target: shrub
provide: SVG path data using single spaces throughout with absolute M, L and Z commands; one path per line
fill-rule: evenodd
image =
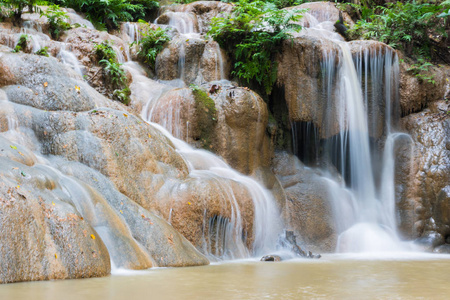
M 111 45 L 110 45 L 108 41 L 104 41 L 104 42 L 97 44 L 94 45 L 94 50 L 97 57 L 99 61 L 104 60 L 115 62 L 117 61 L 117 57 L 115 52 Z
M 116 53 L 107 40 L 103 42 L 95 45 L 94 50 L 98 60 L 99 60 L 99 64 L 102 68 L 104 77 L 109 89 L 112 90 L 112 96 L 117 100 L 127 105 L 129 104 L 131 91 L 128 87 L 128 83 L 127 79 L 126 74 L 121 64 L 117 61 L 117 57 Z
M 107 29 L 109 30 L 118 28 L 119 22 L 124 21 L 136 21 L 141 18 L 145 18 L 146 12 L 154 10 L 159 7 L 158 1 L 150 0 L 130 0 L 132 1 L 124 0 L 51 0 L 53 3 L 72 8 L 79 12 L 85 13 L 87 17 L 94 25 L 98 29 L 103 30 Z
M 48 51 L 48 47 L 44 47 L 42 48 L 36 52 L 34 53 L 37 55 L 49 57 Z
M 277 66 L 275 60 L 276 53 L 280 51 L 282 42 L 292 37 L 290 31 L 299 30 L 301 26 L 293 23 L 301 18 L 304 11 L 296 10 L 280 10 L 273 4 L 260 1 L 249 2 L 248 0 L 243 0 L 236 4 L 231 15 L 224 18 L 213 18 L 211 28 L 208 34 L 226 50 L 234 60 L 234 69 L 231 73 L 244 82 L 256 81 L 258 85 L 262 87 L 267 94 L 270 94 L 273 86 L 276 80 L 277 70 Z
M 161 52 L 165 45 L 170 39 L 165 30 L 161 28 L 151 29 L 153 28 L 149 28 L 142 33 L 142 38 L 138 41 L 139 49 L 137 53 L 138 56 L 141 60 L 152 68 L 154 69 L 157 55 Z
M 350 31 L 351 34 L 367 39 L 375 39 L 388 44 L 394 48 L 400 49 L 410 56 L 412 55 L 430 57 L 432 40 L 429 35 L 433 32 L 445 34 L 443 23 L 445 22 L 439 16 L 444 12 L 444 6 L 430 3 L 420 3 L 414 0 L 404 3 L 400 2 L 388 3 L 387 7 L 381 6 L 376 7 L 372 14 L 365 19 L 359 20 L 354 27 Z
M 29 40 L 29 36 L 26 34 L 22 34 L 19 39 L 18 43 L 17 44 L 13 50 L 12 52 L 16 53 L 24 50 L 27 46 L 27 44 Z
M 430 72 L 430 68 L 434 66 L 432 63 L 428 62 L 423 59 L 420 58 L 416 64 L 411 65 L 411 67 L 407 69 L 407 71 L 413 73 L 422 83 L 422 81 L 426 81 L 430 83 L 435 84 L 434 76 L 435 75 Z
M 58 40 L 61 34 L 66 30 L 70 28 L 70 24 L 66 21 L 70 18 L 68 18 L 67 13 L 61 10 L 58 5 L 51 5 L 45 12 L 41 12 L 41 17 L 43 16 L 47 17 L 49 22 L 50 28 L 50 32 L 53 39 Z
M 22 19 L 21 18 L 24 9 L 27 7 L 29 12 L 35 11 L 37 9 L 36 2 L 38 0 L 2 0 L 1 2 L 2 7 L 8 9 L 12 9 L 12 11 L 11 15 L 17 23 L 18 22 Z

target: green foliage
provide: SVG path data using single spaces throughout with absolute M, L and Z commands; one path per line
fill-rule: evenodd
M 110 45 L 108 41 L 104 41 L 103 43 L 97 44 L 94 45 L 94 50 L 97 57 L 99 61 L 104 60 L 115 62 L 117 61 L 117 57 L 115 52 L 111 45 Z
M 215 102 L 211 99 L 205 91 L 196 85 L 190 85 L 190 89 L 191 89 L 195 99 L 196 103 L 202 106 L 202 108 L 210 114 L 212 120 L 216 121 L 216 118 L 217 110 L 215 106 Z
M 431 62 L 427 62 L 423 59 L 418 59 L 418 63 L 414 64 L 409 68 L 406 70 L 414 74 L 421 82 L 425 81 L 429 83 L 435 84 L 434 76 L 431 72 L 430 68 L 434 66 Z
M 266 93 L 270 94 L 273 86 L 276 80 L 277 66 L 274 59 L 277 52 L 279 52 L 283 41 L 292 37 L 291 32 L 301 29 L 300 25 L 293 23 L 301 18 L 304 11 L 296 10 L 278 10 L 274 4 L 260 1 L 249 2 L 248 0 L 243 0 L 236 4 L 231 15 L 224 18 L 213 18 L 209 35 L 234 58 L 234 69 L 232 74 L 245 82 L 256 81 L 258 85 L 262 86 Z
M 13 50 L 12 52 L 16 53 L 21 51 L 25 49 L 29 40 L 29 36 L 26 34 L 22 34 L 19 39 L 18 43 L 17 44 Z
M 349 33 L 367 39 L 375 39 L 388 44 L 394 48 L 401 49 L 408 55 L 414 54 L 420 56 L 430 57 L 431 53 L 431 41 L 430 36 L 431 32 L 436 32 L 441 34 L 445 34 L 442 19 L 438 18 L 438 15 L 443 12 L 444 6 L 442 5 L 427 3 L 421 3 L 415 0 L 402 3 L 403 2 L 388 3 L 387 7 L 379 6 L 373 10 L 366 13 L 363 19 L 359 20 Z M 370 13 L 370 17 L 366 15 Z
M 122 64 L 112 60 L 102 59 L 99 63 L 102 67 L 106 78 L 108 83 L 113 91 L 113 95 L 116 100 L 118 100 L 127 105 L 129 104 L 130 100 L 129 95 L 130 97 L 131 92 L 127 85 L 127 79 L 126 74 L 122 67 Z
M 129 105 L 131 98 L 130 100 L 131 90 L 128 88 L 130 87 L 126 87 L 120 90 L 118 89 L 114 91 L 113 96 L 118 100 L 126 105 Z
M 127 79 L 126 74 L 122 66 L 117 60 L 117 56 L 114 50 L 107 40 L 103 42 L 95 45 L 94 50 L 100 65 L 102 67 L 104 76 L 109 87 L 113 92 L 113 97 L 123 103 L 127 105 L 131 102 L 129 97 L 131 93 L 130 89 L 128 87 L 128 83 Z
M 126 79 L 125 72 L 122 68 L 120 63 L 109 60 L 104 59 L 99 62 L 103 69 L 110 82 L 115 87 L 120 87 L 126 84 Z
M 194 136 L 194 139 L 198 140 L 201 147 L 209 150 L 212 146 L 212 141 L 214 137 L 214 133 L 213 129 L 217 123 L 217 111 L 214 100 L 210 98 L 206 92 L 198 86 L 194 85 L 190 85 L 195 102 L 195 123 L 198 129 L 198 136 Z
M 308 0 L 269 0 L 265 2 L 272 3 L 279 9 L 281 9 L 287 7 L 291 7 L 300 5 L 307 2 L 312 2 Z
M 34 53 L 37 55 L 49 57 L 48 51 L 48 47 L 44 47 Z
M 137 53 L 138 57 L 145 63 L 149 65 L 152 68 L 154 68 L 157 56 L 159 52 L 161 52 L 165 45 L 170 39 L 166 32 L 166 30 L 161 28 L 151 29 L 153 28 L 148 28 L 147 30 L 141 33 L 142 37 L 138 43 L 139 45 L 139 49 Z
M 51 0 L 53 3 L 72 8 L 79 12 L 85 13 L 88 18 L 94 25 L 98 29 L 102 30 L 107 29 L 109 30 L 118 28 L 119 22 L 126 21 L 136 21 L 141 18 L 145 18 L 146 13 L 159 7 L 159 3 L 154 0 L 130 0 L 132 1 L 124 0 Z
M 12 10 L 11 15 L 16 21 L 19 21 L 24 10 L 24 9 L 28 7 L 28 12 L 37 11 L 36 0 L 1 0 L 3 8 L 10 9 Z
M 67 13 L 61 10 L 58 5 L 50 5 L 45 12 L 41 12 L 41 17 L 44 16 L 48 18 L 49 23 L 50 27 L 50 31 L 52 38 L 58 40 L 61 34 L 66 30 L 70 28 L 70 24 L 66 21 L 70 18 L 67 15 Z

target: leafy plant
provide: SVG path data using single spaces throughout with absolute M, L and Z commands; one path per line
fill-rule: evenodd
M 27 44 L 29 40 L 29 36 L 26 34 L 22 34 L 19 38 L 18 42 L 12 52 L 16 53 L 21 51 L 27 47 Z
M 118 100 L 126 105 L 128 105 L 129 104 L 131 99 L 130 100 L 131 90 L 128 88 L 130 87 L 126 87 L 120 90 L 118 89 L 114 91 L 113 96 Z
M 125 72 L 122 68 L 120 63 L 109 60 L 104 59 L 99 62 L 105 72 L 106 75 L 114 87 L 120 87 L 125 84 L 126 84 L 126 79 Z
M 6 8 L 12 9 L 12 16 L 15 20 L 17 22 L 20 20 L 24 9 L 28 7 L 28 11 L 31 12 L 35 11 L 37 8 L 36 4 L 36 0 L 2 0 L 2 6 Z
M 114 50 L 107 40 L 103 42 L 98 44 L 94 44 L 94 50 L 99 61 L 104 60 L 115 62 L 117 61 L 117 56 Z
M 79 12 L 85 13 L 87 17 L 94 25 L 98 29 L 103 30 L 107 29 L 110 30 L 118 28 L 119 22 L 126 21 L 136 21 L 141 18 L 145 18 L 146 12 L 154 10 L 160 6 L 155 0 L 130 0 L 132 1 L 124 0 L 51 0 L 53 3 L 72 8 Z
M 421 82 L 424 81 L 431 83 L 434 85 L 435 83 L 434 76 L 435 75 L 430 72 L 430 67 L 433 67 L 433 63 L 427 62 L 423 59 L 418 59 L 418 62 L 407 69 L 407 71 L 412 72 Z
M 99 61 L 99 64 L 102 68 L 104 77 L 109 89 L 112 90 L 112 94 L 115 99 L 120 101 L 125 104 L 128 105 L 130 101 L 129 97 L 131 93 L 130 89 L 128 87 L 128 82 L 125 71 L 122 67 L 122 65 L 118 62 L 116 53 L 108 41 L 103 42 L 95 45 L 94 48 L 95 53 Z
M 36 52 L 34 53 L 37 55 L 49 57 L 48 51 L 48 47 L 44 47 L 40 49 Z
M 49 22 L 50 28 L 50 32 L 53 39 L 58 40 L 61 34 L 66 30 L 70 28 L 70 24 L 66 21 L 70 18 L 67 15 L 67 13 L 61 10 L 58 5 L 52 5 L 45 11 L 41 12 L 41 17 L 43 16 L 47 17 Z
M 438 16 L 444 9 L 443 5 L 439 5 L 430 3 L 423 3 L 414 0 L 403 3 L 398 1 L 394 3 L 387 4 L 387 7 L 381 6 L 376 7 L 370 16 L 364 19 L 358 21 L 350 33 L 366 39 L 375 39 L 388 44 L 394 48 L 401 49 L 408 55 L 414 54 L 420 56 L 430 57 L 431 53 L 431 45 L 432 41 L 430 37 L 431 32 L 437 32 L 441 34 L 445 34 L 445 32 L 442 20 Z
M 156 56 L 161 52 L 165 45 L 170 39 L 166 32 L 166 30 L 161 28 L 151 29 L 153 28 L 148 28 L 146 31 L 142 32 L 142 38 L 138 41 L 139 49 L 137 53 L 138 57 L 145 63 L 149 65 L 151 68 L 155 68 Z
M 304 10 L 283 10 L 277 9 L 273 3 L 269 3 L 258 1 L 249 2 L 248 0 L 243 0 L 236 4 L 233 11 L 230 16 L 225 17 L 213 18 L 209 35 L 234 58 L 234 69 L 231 73 L 236 76 L 241 80 L 248 83 L 255 80 L 269 95 L 276 80 L 277 66 L 274 58 L 277 52 L 279 52 L 283 41 L 292 38 L 291 32 L 299 30 L 302 27 L 294 22 L 300 19 Z

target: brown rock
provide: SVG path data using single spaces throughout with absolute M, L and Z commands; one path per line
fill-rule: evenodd
M 305 168 L 301 162 L 294 156 L 284 152 L 280 152 L 275 155 L 273 171 L 279 179 L 285 191 L 287 199 L 284 213 L 286 226 L 294 231 L 299 238 L 301 244 L 315 252 L 333 252 L 336 246 L 336 230 L 333 217 L 331 204 L 329 202 L 328 186 L 324 179 L 318 176 L 313 169 Z
M 411 160 L 400 156 L 399 163 L 399 169 L 404 171 L 396 175 L 396 181 L 400 183 L 399 195 L 400 199 L 400 227 L 404 235 L 411 238 L 416 238 L 427 232 L 436 232 L 444 238 L 450 233 L 447 212 L 448 206 L 446 193 L 450 180 L 450 152 L 448 148 L 450 132 L 450 123 L 448 115 L 439 109 L 448 106 L 444 101 L 434 102 L 432 108 L 416 114 L 412 114 L 402 119 L 402 124 L 412 138 L 413 144 L 406 153 L 412 153 Z

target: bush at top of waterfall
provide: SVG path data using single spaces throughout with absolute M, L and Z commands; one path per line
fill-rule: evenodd
M 242 81 L 248 84 L 255 82 L 265 93 L 270 94 L 273 86 L 276 80 L 277 68 L 274 57 L 280 51 L 282 42 L 287 39 L 292 38 L 291 32 L 300 30 L 301 26 L 296 23 L 302 16 L 302 13 L 306 10 L 282 10 L 277 8 L 275 4 L 269 2 L 241 0 L 234 7 L 233 11 L 230 16 L 213 18 L 210 31 L 207 33 L 224 48 L 234 60 L 234 66 L 232 74 L 237 77 Z

